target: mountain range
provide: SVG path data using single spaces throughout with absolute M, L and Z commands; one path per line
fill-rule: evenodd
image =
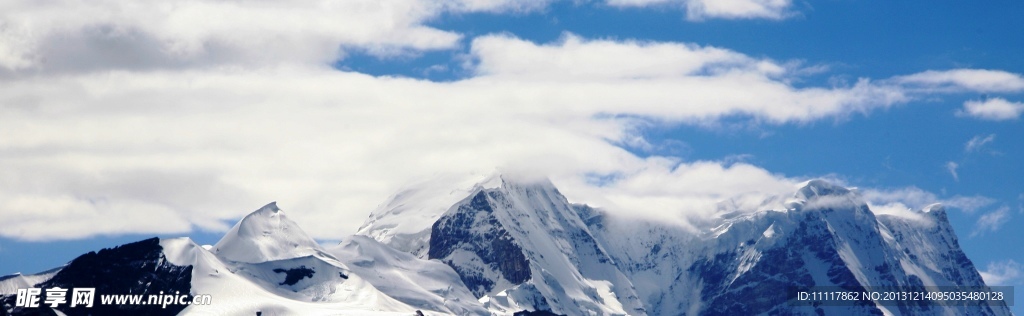
M 796 302 L 793 294 L 831 288 L 854 293 L 895 291 L 913 293 L 936 287 L 951 291 L 987 289 L 975 266 L 962 251 L 942 205 L 932 205 L 900 215 L 874 213 L 857 191 L 816 179 L 803 183 L 789 196 L 768 198 L 756 210 L 733 206 L 725 201 L 706 227 L 689 227 L 672 223 L 623 216 L 587 205 L 570 203 L 550 181 L 505 175 L 459 187 L 429 182 L 404 188 L 374 210 L 356 234 L 335 245 L 322 245 L 309 236 L 273 202 L 244 217 L 215 245 L 200 246 L 187 237 L 168 239 L 153 238 L 81 255 L 65 265 L 37 274 L 0 276 L 0 315 L 101 314 L 362 315 L 810 315 L 837 314 L 893 315 L 1011 315 L 1005 303 L 989 301 L 952 303 L 922 300 L 859 300 L 842 304 Z M 96 295 L 186 293 L 193 296 L 206 295 L 213 299 L 209 305 L 120 305 L 19 307 L 17 303 L 17 289 L 50 288 L 95 288 Z

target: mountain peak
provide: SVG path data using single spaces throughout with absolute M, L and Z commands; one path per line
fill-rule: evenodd
M 850 189 L 837 185 L 821 179 L 813 179 L 801 184 L 795 195 L 799 198 L 807 200 L 818 197 L 829 196 L 839 196 L 846 195 L 852 192 Z
M 277 206 L 276 201 L 272 201 L 259 209 L 257 212 L 262 211 L 268 211 L 275 212 L 275 213 L 280 211 L 280 208 Z
M 311 238 L 294 222 L 289 219 L 281 209 L 277 207 L 276 202 L 272 202 L 246 216 L 240 221 L 213 247 L 212 251 L 221 258 L 238 262 L 257 263 L 275 260 L 287 259 L 311 255 L 323 252 L 320 246 Z
M 545 176 L 533 175 L 521 173 L 504 173 L 499 176 L 503 186 L 553 186 L 550 180 Z

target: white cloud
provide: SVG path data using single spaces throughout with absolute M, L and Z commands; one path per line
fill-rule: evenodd
M 767 19 L 776 20 L 783 19 L 791 15 L 789 11 L 792 5 L 792 0 L 607 0 L 608 5 L 619 7 L 626 7 L 671 6 L 680 6 L 685 7 L 687 19 L 697 21 L 710 18 L 733 19 Z
M 1021 277 L 1024 276 L 1024 266 L 1013 260 L 1007 260 L 999 262 L 991 262 L 986 266 L 986 270 L 979 272 L 982 277 L 985 281 L 986 285 L 991 286 L 1006 286 L 1013 285 L 1021 280 Z
M 996 134 L 991 134 L 983 137 L 979 135 L 974 137 L 965 144 L 965 152 L 975 152 L 981 148 L 985 145 L 994 141 Z
M 1018 119 L 1024 111 L 1024 103 L 1018 102 L 1012 102 L 1002 98 L 993 98 L 982 101 L 973 100 L 967 101 L 963 104 L 963 109 L 957 111 L 957 116 L 967 116 L 987 120 L 998 121 Z
M 33 240 L 79 238 L 101 234 L 144 233 L 183 233 L 193 229 L 222 230 L 246 213 L 274 199 L 315 238 L 337 238 L 354 231 L 368 213 L 407 180 L 447 173 L 488 172 L 496 168 L 525 169 L 548 175 L 574 200 L 654 216 L 665 214 L 691 219 L 714 215 L 724 204 L 759 208 L 764 196 L 792 191 L 795 180 L 742 162 L 684 162 L 675 158 L 635 156 L 617 144 L 644 142 L 636 127 L 683 123 L 702 124 L 737 116 L 759 123 L 807 122 L 889 107 L 915 98 L 900 85 L 869 79 L 841 87 L 794 87 L 789 80 L 803 72 L 793 66 L 721 48 L 689 44 L 583 39 L 569 34 L 556 43 L 538 44 L 503 35 L 480 36 L 470 42 L 470 78 L 451 82 L 373 76 L 331 69 L 328 63 L 352 48 L 385 54 L 456 47 L 462 35 L 422 25 L 445 10 L 511 11 L 536 9 L 508 1 L 419 2 L 415 1 L 278 2 L 266 3 L 183 1 L 148 5 L 111 1 L 79 2 L 58 0 L 49 6 L 17 1 L 0 12 L 0 72 L 6 71 L 0 81 L 0 196 L 5 223 L 1 236 Z M 587 181 L 589 175 L 608 176 L 616 180 L 598 185 Z
M 288 1 L 259 1 L 255 0 L 219 1 L 166 0 L 157 4 L 140 2 L 108 0 L 86 1 L 58 0 L 45 3 L 16 0 L 5 4 L 0 17 L 0 72 L 18 73 L 82 71 L 116 69 L 158 69 L 226 65 L 250 66 L 283 63 L 329 63 L 340 58 L 352 49 L 381 55 L 454 48 L 462 35 L 422 24 L 446 12 L 478 12 L 526 11 L 545 7 L 548 1 L 476 0 L 438 1 L 406 0 Z
M 872 205 L 895 207 L 904 207 L 914 209 L 921 209 L 931 204 L 940 203 L 947 207 L 959 209 L 967 213 L 973 213 L 980 209 L 997 202 L 994 199 L 982 196 L 955 196 L 943 199 L 932 193 L 916 187 L 906 187 L 886 190 L 884 189 L 864 189 L 860 190 L 865 199 Z
M 931 70 L 910 75 L 893 78 L 894 82 L 919 89 L 933 91 L 962 91 L 985 92 L 1015 92 L 1024 91 L 1024 79 L 1021 75 L 999 70 L 967 69 L 954 69 L 942 71 Z
M 879 215 L 889 215 L 911 220 L 929 225 L 934 225 L 934 222 L 922 213 L 915 210 L 900 202 L 893 202 L 891 203 L 878 205 L 869 203 L 869 207 L 874 214 Z
M 480 60 L 474 68 L 479 75 L 496 75 L 534 80 L 594 80 L 675 78 L 687 76 L 713 75 L 731 71 L 738 71 L 771 75 L 781 75 L 787 70 L 770 60 L 758 60 L 730 50 L 713 47 L 702 47 L 695 44 L 600 40 L 586 40 L 574 34 L 565 33 L 559 42 L 542 45 L 505 35 L 496 35 L 480 37 L 473 40 L 471 53 Z
M 1003 206 L 994 211 L 982 215 L 977 221 L 971 235 L 972 237 L 983 234 L 987 232 L 995 232 L 1006 222 L 1011 215 L 1008 207 Z
M 660 121 L 713 121 L 725 116 L 735 115 L 748 116 L 774 123 L 811 121 L 816 119 L 866 112 L 907 101 L 909 97 L 897 87 L 874 84 L 871 80 L 863 79 L 853 86 L 833 88 L 814 87 L 799 89 L 787 84 L 788 69 L 770 60 L 757 59 L 724 49 L 677 43 L 648 43 L 631 41 L 583 40 L 570 34 L 557 43 L 542 45 L 503 35 L 482 36 L 474 40 L 471 50 L 476 62 L 475 69 L 478 76 L 470 81 L 482 87 L 501 85 L 520 91 L 511 97 L 541 109 L 588 115 L 621 113 L 628 107 L 627 113 Z
M 951 175 L 955 181 L 959 181 L 959 179 L 957 170 L 959 166 L 956 162 L 950 161 L 948 161 L 945 166 L 947 170 Z
M 736 163 L 726 166 L 718 162 L 704 161 L 685 163 L 672 159 L 652 158 L 609 175 L 615 180 L 598 186 L 588 183 L 586 178 L 571 178 L 558 183 L 566 188 L 562 190 L 570 199 L 611 210 L 615 212 L 681 223 L 685 225 L 698 225 L 706 220 L 713 219 L 715 214 L 725 211 L 741 210 L 750 211 L 770 207 L 762 204 L 770 197 L 792 194 L 798 182 L 780 175 L 775 175 L 761 168 L 743 163 Z M 724 200 L 733 206 L 727 210 L 722 210 Z
M 4 208 L 5 223 L 9 223 L 2 236 L 27 240 L 43 240 L 58 236 L 62 238 L 77 238 L 88 237 L 96 234 L 157 233 L 188 233 L 191 229 L 190 220 L 175 210 L 149 202 L 130 199 L 104 200 L 94 200 L 78 198 L 70 196 L 36 195 L 21 194 L 12 196 L 4 194 L 6 204 Z
M 980 209 L 997 202 L 994 199 L 982 196 L 955 196 L 951 198 L 938 201 L 949 207 L 956 208 L 968 213 L 973 213 Z

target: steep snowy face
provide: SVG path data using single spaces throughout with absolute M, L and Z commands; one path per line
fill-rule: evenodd
M 278 208 L 274 201 L 248 215 L 240 221 L 212 248 L 212 252 L 222 259 L 238 262 L 251 263 L 259 263 L 276 260 L 287 259 L 309 256 L 323 256 L 324 252 L 322 248 Z
M 590 313 L 601 315 L 625 314 L 641 315 L 645 312 L 629 280 L 619 271 L 605 251 L 597 244 L 586 225 L 567 201 L 549 181 L 520 182 L 503 177 L 501 187 L 492 189 L 481 188 L 453 206 L 431 226 L 428 258 L 441 260 L 458 272 L 465 285 L 493 311 L 544 310 L 567 314 Z
M 432 311 L 457 315 L 491 315 L 464 285 L 459 275 L 449 266 L 435 260 L 426 260 L 415 257 L 411 254 L 393 249 L 369 237 L 354 235 L 346 239 L 337 246 L 326 249 L 353 270 L 353 274 L 361 276 L 382 292 L 393 298 L 423 311 Z
M 923 280 L 927 284 L 934 284 L 942 286 L 954 286 L 966 284 L 985 284 L 973 264 L 961 250 L 957 237 L 947 217 L 945 208 L 938 204 L 933 204 L 922 209 L 919 213 L 924 216 L 920 218 L 911 218 L 889 215 L 878 215 L 879 224 L 885 227 L 888 234 L 884 236 L 890 249 L 899 251 L 899 258 L 902 265 L 909 268 L 918 268 L 908 271 L 908 273 Z
M 942 306 L 935 304 L 900 304 L 889 306 L 868 302 L 852 306 L 794 306 L 787 303 L 787 290 L 825 286 L 834 286 L 857 291 L 876 289 L 919 290 L 926 286 L 955 286 L 964 288 L 984 286 L 976 270 L 960 249 L 941 209 L 931 208 L 922 211 L 928 221 L 891 216 L 875 216 L 856 192 L 817 179 L 801 186 L 782 210 L 752 212 L 724 220 L 718 227 L 696 234 L 674 227 L 649 222 L 609 220 L 598 211 L 578 206 L 578 212 L 589 218 L 588 223 L 595 235 L 637 287 L 651 314 L 710 314 L 813 313 L 958 314 L 1009 315 L 1007 307 L 987 306 Z
M 499 176 L 494 174 L 485 176 L 476 174 L 458 175 L 450 174 L 433 179 L 407 185 L 372 212 L 369 217 L 359 229 L 356 234 L 370 237 L 395 249 L 425 258 L 432 226 L 451 206 L 478 190 L 496 188 L 500 186 L 501 180 Z

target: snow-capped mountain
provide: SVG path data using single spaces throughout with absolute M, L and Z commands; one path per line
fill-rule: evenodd
M 961 289 L 985 287 L 976 269 L 963 253 L 941 206 L 931 206 L 911 217 L 873 214 L 856 192 L 815 179 L 802 186 L 786 204 L 785 209 L 724 215 L 715 228 L 695 233 L 671 226 L 650 222 L 615 220 L 590 207 L 577 207 L 577 211 L 585 218 L 597 238 L 635 285 L 650 313 L 661 315 L 700 314 L 704 315 L 771 314 L 871 314 L 904 315 L 928 314 L 943 315 L 1009 315 L 1006 306 L 952 306 L 908 301 L 897 304 L 880 304 L 868 301 L 851 306 L 794 306 L 787 303 L 791 291 L 825 286 L 855 291 L 873 290 L 902 291 L 922 290 L 925 286 L 949 286 Z
M 369 217 L 355 234 L 367 236 L 386 244 L 392 248 L 421 257 L 425 257 L 429 243 L 431 225 L 435 222 L 453 205 L 478 190 L 499 187 L 502 179 L 497 175 L 480 176 L 476 175 L 461 176 L 451 174 L 413 183 L 402 188 L 371 213 Z
M 388 229 L 400 224 L 405 235 L 415 235 L 423 246 L 402 238 L 402 247 L 423 258 L 442 260 L 458 272 L 467 286 L 495 314 L 518 309 L 550 311 L 567 314 L 634 314 L 665 315 L 792 313 L 799 314 L 840 313 L 904 315 L 912 314 L 983 315 L 1009 315 L 1008 307 L 997 305 L 948 305 L 914 302 L 895 304 L 868 301 L 848 306 L 801 306 L 789 302 L 792 291 L 820 287 L 854 290 L 917 290 L 938 285 L 962 289 L 985 288 L 979 273 L 963 252 L 941 206 L 933 205 L 904 216 L 874 214 L 857 192 L 819 180 L 807 181 L 791 197 L 769 198 L 759 210 L 744 210 L 725 206 L 710 226 L 694 228 L 632 218 L 620 218 L 589 206 L 569 204 L 549 181 L 520 181 L 502 176 L 500 184 L 490 178 L 441 214 L 419 208 L 420 216 L 438 218 L 432 224 L 404 221 L 387 207 L 376 210 L 360 231 L 387 244 L 397 239 Z M 400 207 L 417 204 L 406 197 Z
M 528 312 L 580 315 L 872 314 L 884 315 L 1011 315 L 1007 307 L 995 304 L 941 304 L 909 301 L 887 304 L 871 300 L 840 306 L 794 304 L 792 292 L 827 287 L 855 291 L 889 290 L 912 291 L 940 285 L 952 290 L 985 288 L 984 282 L 961 248 L 940 204 L 904 214 L 875 214 L 856 191 L 815 179 L 803 184 L 790 196 L 772 198 L 756 209 L 740 209 L 724 200 L 721 210 L 703 226 L 690 227 L 625 217 L 584 205 L 572 204 L 548 180 L 498 176 L 478 181 L 427 182 L 404 189 L 373 212 L 357 234 L 336 245 L 324 246 L 309 237 L 272 202 L 243 218 L 214 246 L 200 246 L 188 238 L 150 239 L 85 254 L 63 266 L 35 275 L 13 275 L 0 278 L 0 315 L 70 314 L 363 315 L 505 315 Z M 91 308 L 60 306 L 54 312 L 45 304 L 38 308 L 14 307 L 16 290 L 30 288 L 96 288 L 96 295 L 178 293 L 212 296 L 212 304 L 183 306 L 102 305 Z
M 367 258 L 353 256 L 348 263 L 341 261 L 310 238 L 272 202 L 243 218 L 214 246 L 200 246 L 188 238 L 161 239 L 153 238 L 81 256 L 62 268 L 39 275 L 5 277 L 0 283 L 4 305 L 0 315 L 29 315 L 50 313 L 50 308 L 44 304 L 39 308 L 14 308 L 15 289 L 29 287 L 96 288 L 96 295 L 111 294 L 133 294 L 182 293 L 194 295 L 208 295 L 213 299 L 210 305 L 173 305 L 165 307 L 148 305 L 99 305 L 90 308 L 58 306 L 57 310 L 68 315 L 100 314 L 105 315 L 141 314 L 162 315 L 190 314 L 225 315 L 413 315 L 418 309 L 433 314 L 455 314 L 444 305 L 418 304 L 417 298 L 428 296 L 426 289 L 407 289 L 404 296 L 391 297 L 358 273 L 363 268 L 349 269 L 349 263 L 359 264 Z M 401 268 L 424 264 L 432 275 L 418 277 L 423 280 L 447 283 L 455 273 L 439 263 L 416 259 Z M 385 253 L 372 258 L 387 262 L 399 262 L 390 258 L 395 253 Z M 339 251 L 347 256 L 360 251 Z M 419 307 L 411 306 L 400 299 L 404 299 Z M 380 271 L 391 268 L 385 265 Z M 377 281 L 378 275 L 370 275 Z
M 523 310 L 549 310 L 559 314 L 642 315 L 646 313 L 631 283 L 618 269 L 607 254 L 592 236 L 586 225 L 575 212 L 564 196 L 547 180 L 511 181 L 504 177 L 499 187 L 490 189 L 481 187 L 454 205 L 431 226 L 428 259 L 438 259 L 452 267 L 461 276 L 462 280 L 490 309 L 501 312 L 511 312 Z

